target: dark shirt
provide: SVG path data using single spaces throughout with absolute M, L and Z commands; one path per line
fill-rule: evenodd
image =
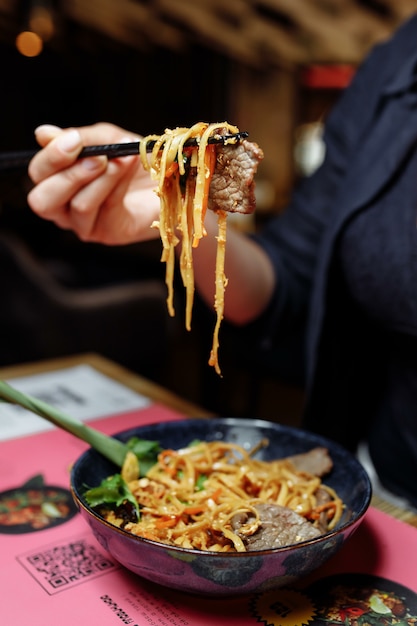
M 383 483 L 391 490 L 410 499 L 417 505 L 417 239 L 416 216 L 417 159 L 414 153 L 395 182 L 395 200 L 388 189 L 375 205 L 355 216 L 341 234 L 338 252 L 341 273 L 350 297 L 359 317 L 367 320 L 369 328 L 363 340 L 363 349 L 358 345 L 358 362 L 362 359 L 363 352 L 373 349 L 367 371 L 363 372 L 364 381 L 370 380 L 369 390 L 366 385 L 362 395 L 369 412 L 361 417 L 368 430 L 371 457 Z M 374 397 L 372 407 L 368 406 L 370 390 Z
M 327 120 L 325 134 L 326 158 L 319 170 L 296 189 L 289 207 L 282 216 L 273 220 L 257 238 L 271 258 L 276 269 L 277 288 L 268 310 L 262 318 L 262 348 L 265 353 L 278 352 L 284 338 L 303 334 L 305 345 L 304 372 L 308 394 L 304 426 L 331 437 L 353 450 L 361 438 L 368 436 L 371 455 L 381 479 L 389 488 L 417 503 L 417 324 L 417 71 L 417 15 L 401 28 L 391 41 L 375 48 Z

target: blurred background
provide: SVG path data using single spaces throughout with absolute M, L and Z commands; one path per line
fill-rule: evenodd
M 35 148 L 33 129 L 43 122 L 65 127 L 107 120 L 142 134 L 163 132 L 164 128 L 190 125 L 197 121 L 228 121 L 249 132 L 266 154 L 257 176 L 257 211 L 254 217 L 234 220 L 230 226 L 252 232 L 285 207 L 292 187 L 300 176 L 309 175 L 322 160 L 321 123 L 372 46 L 388 36 L 417 9 L 416 0 L 185 0 L 0 0 L 0 53 L 2 71 L 0 152 Z M 0 171 L 0 366 L 95 351 L 222 415 L 249 415 L 291 423 L 297 422 L 303 403 L 302 382 L 295 376 L 283 376 L 277 364 L 260 363 L 226 323 L 222 328 L 220 356 L 224 378 L 220 378 L 206 365 L 211 345 L 212 317 L 197 300 L 194 311 L 194 328 L 190 334 L 183 329 L 181 286 L 176 289 L 178 315 L 173 320 L 167 316 L 159 242 L 113 248 L 79 242 L 71 233 L 64 232 L 32 215 L 25 202 L 30 183 L 25 170 Z

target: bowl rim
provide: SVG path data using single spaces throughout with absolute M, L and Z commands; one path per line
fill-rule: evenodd
M 308 436 L 317 443 L 330 446 L 340 454 L 346 455 L 355 463 L 364 483 L 364 489 L 363 502 L 352 518 L 319 536 L 298 542 L 274 548 L 241 552 L 219 552 L 189 548 L 163 543 L 136 535 L 107 521 L 83 500 L 74 485 L 74 477 L 77 466 L 87 455 L 93 451 L 91 447 L 84 451 L 73 463 L 70 474 L 70 491 L 78 507 L 84 510 L 89 517 L 133 542 L 148 545 L 183 554 L 196 555 L 206 555 L 215 558 L 242 558 L 250 556 L 284 553 L 298 547 L 309 546 L 329 541 L 334 537 L 343 533 L 359 524 L 365 515 L 370 505 L 372 496 L 372 484 L 369 476 L 365 469 L 355 456 L 340 444 L 324 436 L 299 428 L 257 418 L 219 417 L 204 417 L 200 418 L 184 418 L 162 422 L 152 422 L 120 431 L 111 436 L 121 438 L 130 432 L 155 426 L 190 424 L 205 421 L 214 424 L 242 425 L 272 427 L 290 434 L 301 433 Z

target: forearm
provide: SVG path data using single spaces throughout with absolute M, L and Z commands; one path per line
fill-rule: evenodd
M 225 318 L 231 322 L 239 325 L 243 325 L 257 318 L 264 310 L 268 304 L 275 286 L 275 275 L 272 264 L 263 249 L 249 238 L 229 226 L 227 232 L 225 267 L 225 273 L 228 280 L 225 297 Z M 200 294 L 210 307 L 213 303 L 215 284 L 215 267 L 217 247 L 217 219 L 215 213 L 208 213 L 206 221 L 207 236 L 200 240 L 199 246 L 194 252 L 194 267 L 196 286 Z

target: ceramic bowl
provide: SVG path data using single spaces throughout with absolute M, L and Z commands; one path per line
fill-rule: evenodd
M 355 457 L 340 446 L 326 439 L 299 429 L 255 419 L 227 418 L 187 419 L 142 426 L 114 435 L 124 441 L 133 436 L 158 441 L 162 447 L 175 449 L 184 447 L 194 440 L 223 440 L 236 443 L 250 449 L 262 439 L 267 438 L 270 445 L 258 452 L 258 458 L 269 460 L 307 451 L 316 446 L 326 446 L 334 463 L 333 471 L 323 481 L 336 490 L 346 504 L 343 516 L 337 528 L 320 537 L 285 547 L 252 552 L 216 553 L 174 547 L 135 536 L 106 522 L 82 499 L 85 486 L 97 486 L 102 479 L 114 473 L 118 469 L 98 453 L 89 448 L 74 464 L 71 475 L 71 489 L 82 516 L 90 526 L 98 542 L 115 560 L 139 576 L 167 587 L 193 593 L 219 596 L 244 594 L 264 591 L 290 584 L 318 568 L 339 551 L 361 522 L 369 506 L 371 497 L 371 485 L 367 474 Z

